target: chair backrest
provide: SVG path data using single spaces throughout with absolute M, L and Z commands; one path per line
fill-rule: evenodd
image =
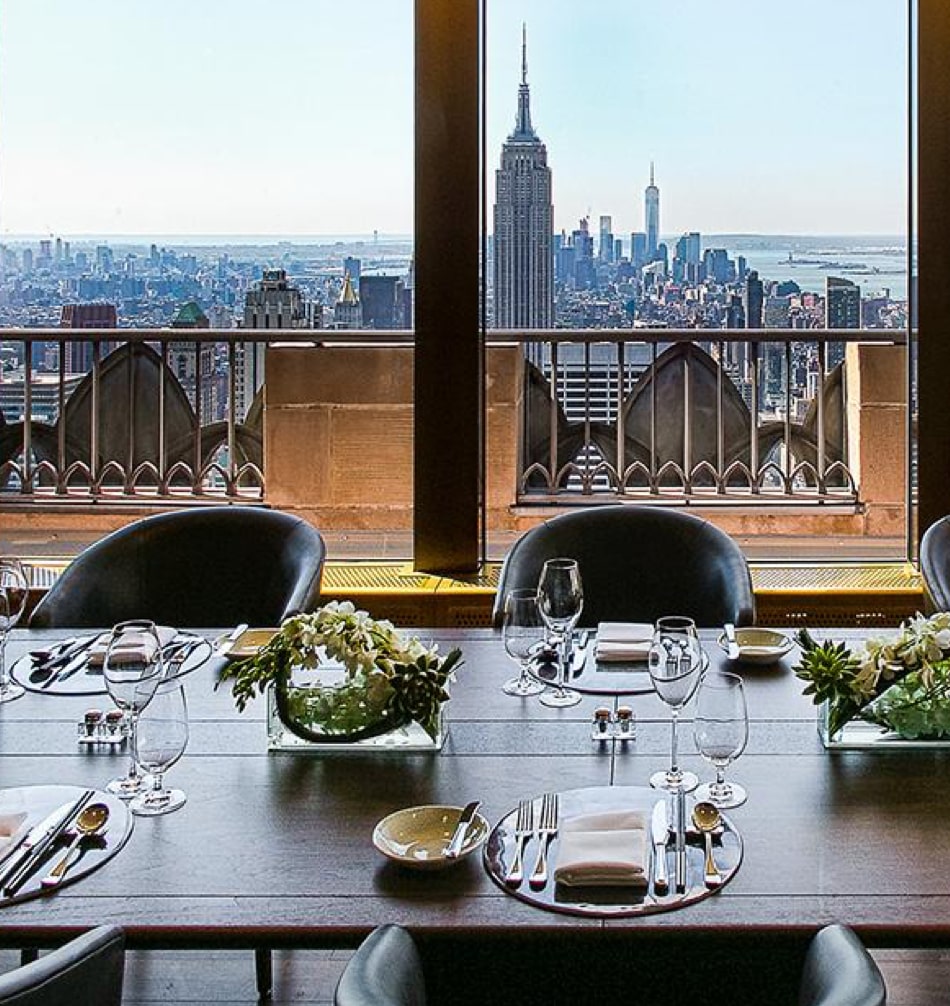
M 579 625 L 595 626 L 602 621 L 634 621 L 653 622 L 662 615 L 677 614 L 691 616 L 700 626 L 720 626 L 729 621 L 741 626 L 754 622 L 754 598 L 748 565 L 738 545 L 724 532 L 692 514 L 652 506 L 612 505 L 567 512 L 529 530 L 512 548 L 503 565 L 493 611 L 493 623 L 497 628 L 503 621 L 505 596 L 510 589 L 536 586 L 545 560 L 561 555 L 578 560 L 584 592 L 584 606 Z
M 799 1006 L 884 1006 L 886 999 L 886 988 L 879 969 L 857 937 L 850 929 L 840 925 L 833 925 L 820 930 L 811 943 L 807 955 L 800 987 Z
M 120 1006 L 122 999 L 125 939 L 122 929 L 115 926 L 102 926 L 87 933 L 30 963 L 0 976 L 0 1006 Z
M 30 627 L 105 627 L 132 618 L 145 618 L 175 627 L 204 627 L 236 625 L 242 622 L 260 626 L 278 625 L 290 613 L 312 610 L 318 602 L 325 548 L 321 535 L 302 519 L 276 511 L 253 507 L 223 506 L 170 512 L 148 517 L 122 528 L 86 549 L 75 559 L 34 610 Z
M 421 963 L 415 944 L 407 931 L 396 925 L 385 925 L 374 930 L 361 945 L 347 964 L 337 986 L 334 1002 L 336 1006 L 425 1006 L 426 998 Z
M 920 564 L 926 590 L 931 604 L 937 611 L 950 611 L 950 517 L 943 517 L 928 528 L 922 539 L 920 547 Z

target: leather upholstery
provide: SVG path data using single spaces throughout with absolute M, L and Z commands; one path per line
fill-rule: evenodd
M 950 517 L 944 517 L 929 527 L 922 538 L 920 549 L 920 564 L 926 590 L 932 607 L 938 611 L 950 611 Z
M 120 927 L 102 926 L 79 937 L 33 962 L 0 976 L 0 1006 L 117 1006 L 121 1003 L 124 966 L 125 936 Z
M 304 520 L 276 511 L 253 507 L 223 506 L 168 512 L 146 518 L 122 528 L 86 549 L 75 559 L 34 610 L 30 627 L 102 627 L 133 618 L 145 618 L 177 628 L 240 625 L 277 626 L 287 615 L 317 606 L 325 548 L 321 535 Z
M 536 586 L 545 560 L 563 555 L 578 560 L 584 592 L 584 607 L 578 625 L 592 627 L 603 621 L 632 621 L 653 622 L 660 616 L 674 614 L 691 616 L 700 626 L 715 627 L 730 621 L 740 626 L 754 623 L 754 598 L 748 565 L 740 549 L 727 534 L 704 520 L 678 510 L 623 504 L 588 508 L 559 515 L 529 530 L 512 548 L 503 565 L 493 611 L 493 624 L 499 628 L 503 622 L 505 596 L 511 589 Z
M 821 930 L 811 942 L 804 967 L 800 989 L 799 1006 L 885 1006 L 886 991 L 883 979 L 875 963 L 854 933 L 843 925 L 832 925 Z
M 335 1006 L 425 1006 L 426 1000 L 425 989 L 420 958 L 412 938 L 406 930 L 396 925 L 387 925 L 378 928 L 362 943 L 348 963 L 339 981 L 335 995 Z

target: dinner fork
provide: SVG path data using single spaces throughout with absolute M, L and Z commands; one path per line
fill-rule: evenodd
M 543 798 L 540 813 L 539 825 L 537 831 L 540 842 L 536 864 L 529 882 L 532 886 L 542 887 L 547 883 L 548 871 L 547 855 L 550 842 L 557 832 L 558 812 L 559 801 L 557 793 L 546 793 Z
M 515 850 L 511 866 L 505 878 L 505 882 L 514 885 L 520 884 L 523 878 L 523 857 L 525 844 L 534 835 L 534 806 L 532 800 L 521 800 L 519 804 L 517 813 L 514 842 Z

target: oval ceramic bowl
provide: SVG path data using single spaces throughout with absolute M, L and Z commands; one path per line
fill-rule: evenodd
M 409 868 L 424 870 L 442 869 L 459 862 L 480 847 L 487 838 L 490 829 L 486 820 L 477 812 L 468 828 L 460 855 L 452 859 L 445 858 L 445 850 L 456 828 L 463 808 L 450 806 L 431 805 L 406 808 L 389 815 L 377 824 L 373 833 L 373 843 L 384 856 Z
M 792 639 L 783 633 L 767 629 L 750 627 L 736 629 L 736 638 L 739 648 L 739 661 L 746 663 L 771 663 L 785 656 L 792 648 L 794 644 Z M 720 634 L 718 643 L 725 652 L 728 648 L 724 634 Z

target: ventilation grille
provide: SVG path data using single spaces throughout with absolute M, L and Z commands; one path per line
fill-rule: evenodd
M 784 592 L 807 593 L 841 592 L 846 593 L 871 592 L 901 592 L 922 593 L 923 586 L 920 574 L 911 564 L 880 564 L 845 564 L 830 566 L 794 566 L 770 565 L 752 566 L 753 585 L 756 592 Z

